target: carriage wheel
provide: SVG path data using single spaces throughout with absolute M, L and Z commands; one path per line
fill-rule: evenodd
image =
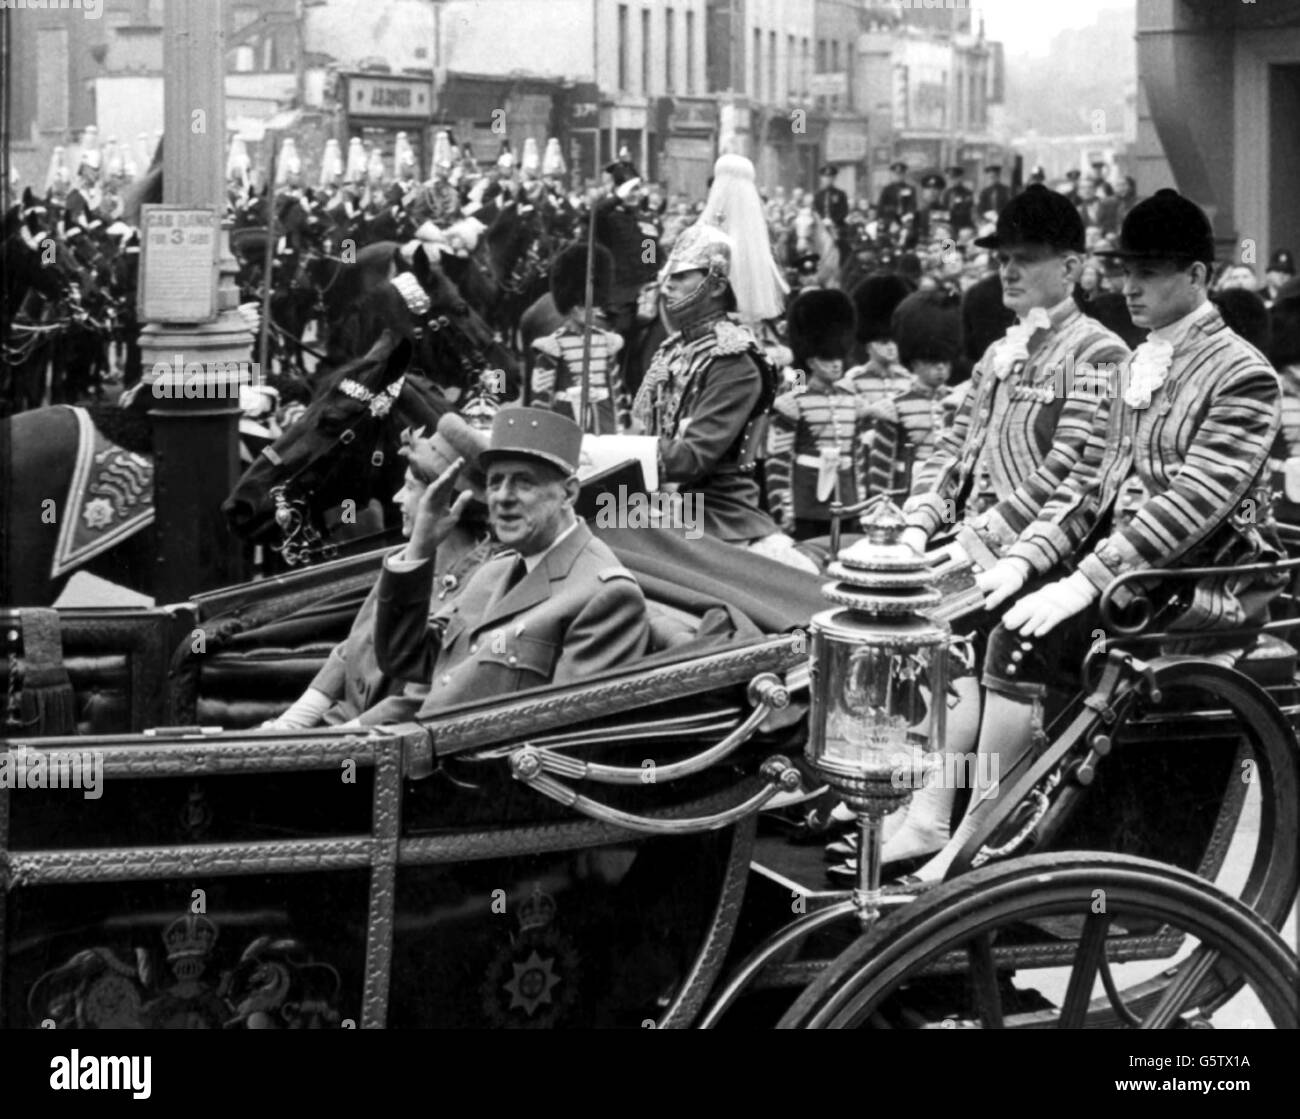
M 1251 987 L 1275 1028 L 1298 1028 L 1300 967 L 1279 936 L 1251 910 L 1197 876 L 1150 860 L 1081 852 L 1029 856 L 996 864 L 943 883 L 880 922 L 842 954 L 799 997 L 779 1024 L 783 1028 L 845 1028 L 884 1022 L 895 1028 L 954 1026 L 953 1014 L 983 1028 L 1084 1028 L 1098 1023 L 1097 1009 L 1110 1004 L 1107 996 L 1093 997 L 1106 985 L 1107 939 L 1135 926 L 1158 924 L 1182 934 L 1194 947 L 1176 975 L 1131 1024 L 1146 1029 L 1178 1027 L 1202 1018 L 1203 1007 L 1196 997 L 1207 974 L 1224 965 Z M 1052 1012 L 1017 1007 L 1009 971 L 996 968 L 994 950 L 1031 934 L 1042 940 L 1042 922 L 1051 919 L 1058 930 L 1064 919 L 1079 930 L 1063 1003 Z M 934 982 L 922 974 L 945 957 L 965 961 L 965 981 L 950 986 L 935 1011 Z

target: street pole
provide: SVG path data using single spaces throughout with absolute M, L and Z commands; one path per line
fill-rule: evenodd
M 252 340 L 237 311 L 236 265 L 229 249 L 228 228 L 223 222 L 218 242 L 217 318 L 211 322 L 145 324 L 140 339 L 146 391 L 154 424 L 156 539 L 155 599 L 161 603 L 182 601 L 194 594 L 239 581 L 243 576 L 243 546 L 230 535 L 220 508 L 240 475 L 238 373 L 247 366 Z M 225 0 L 166 0 L 164 23 L 164 204 L 214 208 L 224 217 L 225 111 Z M 156 385 L 177 360 L 184 367 L 197 363 L 204 371 L 201 393 L 159 392 Z

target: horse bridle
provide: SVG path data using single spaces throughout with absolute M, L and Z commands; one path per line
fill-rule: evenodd
M 349 445 L 355 440 L 358 427 L 369 419 L 381 420 L 388 415 L 405 385 L 404 373 L 385 389 L 376 393 L 351 378 L 344 378 L 337 388 L 343 394 L 368 406 L 319 455 L 304 463 L 281 484 L 271 488 L 270 495 L 275 505 L 274 518 L 282 536 L 281 544 L 272 546 L 290 567 L 335 557 L 338 545 L 329 543 L 314 522 L 309 503 L 313 490 L 297 491 L 300 477 L 320 459 L 328 456 L 339 447 Z M 276 467 L 284 462 L 273 447 L 267 445 L 260 454 Z M 370 467 L 377 470 L 385 464 L 385 454 L 377 448 L 370 457 Z

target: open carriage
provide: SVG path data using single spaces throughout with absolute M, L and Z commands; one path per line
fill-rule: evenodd
M 246 729 L 284 708 L 310 679 L 376 576 L 377 553 L 147 611 L 67 611 L 60 617 L 63 658 L 76 686 L 79 736 L 8 742 L 26 766 L 100 750 L 105 780 L 98 800 L 79 789 L 0 789 L 0 1011 L 5 1025 L 275 1027 L 827 1025 L 1176 1026 L 1203 1024 L 1247 985 L 1274 1026 L 1296 1027 L 1297 962 L 1278 935 L 1296 896 L 1300 763 L 1296 653 L 1279 635 L 1295 624 L 1290 596 L 1253 651 L 1234 667 L 1151 656 L 1149 636 L 1116 619 L 1083 691 L 941 885 L 917 894 L 885 888 L 865 923 L 862 891 L 831 891 L 804 849 L 760 832 L 759 811 L 775 794 L 818 783 L 819 771 L 799 764 L 810 729 L 807 621 L 822 605 L 819 583 L 734 550 L 657 533 L 616 530 L 605 537 L 642 581 L 652 606 L 654 646 L 642 663 L 581 685 L 538 689 L 389 730 L 276 733 Z M 1259 817 L 1246 881 L 1215 885 L 1245 806 Z M 11 610 L 4 626 L 11 660 L 26 656 L 34 619 Z M 1044 996 L 1037 975 L 1065 974 L 1060 998 Z

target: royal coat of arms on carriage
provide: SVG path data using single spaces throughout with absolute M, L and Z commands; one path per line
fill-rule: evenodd
M 510 942 L 500 950 L 489 966 L 482 989 L 484 1011 L 491 1025 L 504 1028 L 546 1029 L 564 1024 L 564 1019 L 577 1001 L 580 975 L 578 954 L 567 936 L 558 929 L 556 921 L 557 906 L 553 897 L 535 883 L 532 893 L 518 908 L 518 932 L 510 934 Z

